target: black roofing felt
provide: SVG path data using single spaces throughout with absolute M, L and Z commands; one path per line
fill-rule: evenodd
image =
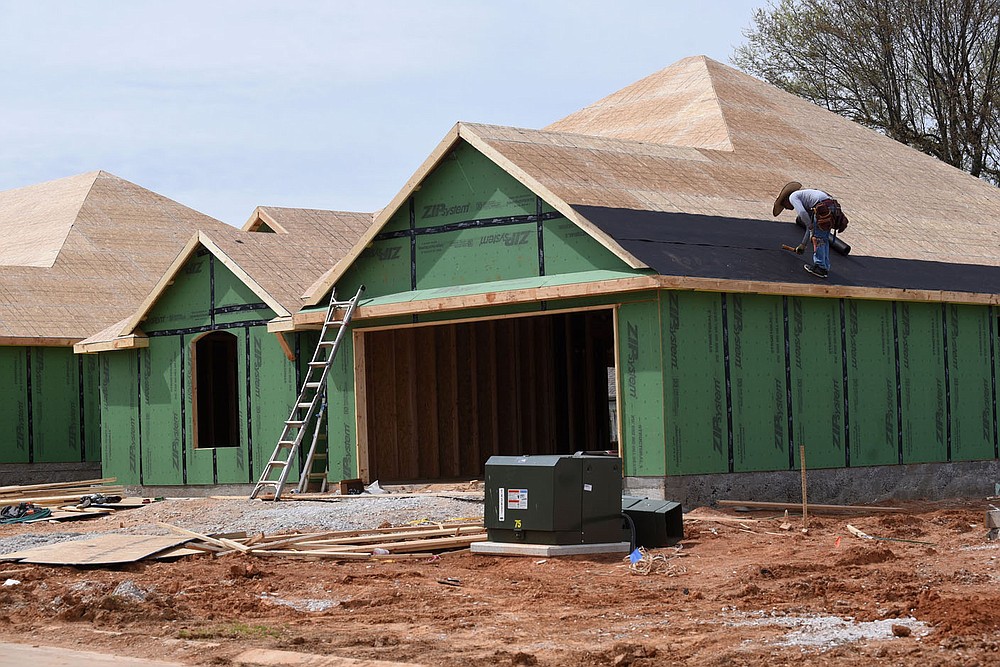
M 574 209 L 615 240 L 627 251 L 661 275 L 810 284 L 825 284 L 880 288 L 988 293 L 1000 293 L 1000 267 L 884 258 L 831 253 L 831 270 L 828 280 L 819 279 L 803 271 L 803 264 L 811 260 L 811 244 L 805 256 L 797 256 L 780 248 L 782 244 L 795 246 L 801 241 L 803 230 L 791 222 L 768 221 L 575 205 Z M 851 244 L 851 228 L 842 237 Z

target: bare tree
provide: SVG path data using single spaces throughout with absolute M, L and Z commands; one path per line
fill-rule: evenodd
M 1000 180 L 1000 0 L 778 0 L 754 13 L 751 27 L 744 32 L 747 42 L 734 51 L 733 64 L 773 84 L 998 185 Z

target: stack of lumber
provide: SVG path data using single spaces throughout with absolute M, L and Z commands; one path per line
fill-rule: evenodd
M 455 522 L 362 530 L 309 533 L 289 533 L 270 535 L 258 534 L 250 537 L 240 536 L 208 536 L 167 524 L 159 524 L 178 534 L 192 537 L 185 547 L 218 554 L 243 553 L 259 556 L 313 559 L 354 560 L 385 559 L 426 559 L 443 552 L 467 548 L 474 542 L 487 540 L 482 521 L 474 522 Z
M 117 478 L 108 478 L 30 485 L 0 486 L 0 507 L 28 502 L 41 506 L 56 507 L 68 504 L 78 503 L 83 496 L 95 494 L 110 495 L 124 495 L 124 486 L 110 486 Z

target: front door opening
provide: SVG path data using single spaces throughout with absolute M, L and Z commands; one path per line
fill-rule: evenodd
M 206 334 L 195 341 L 192 349 L 193 407 L 193 420 L 196 448 L 235 447 L 240 445 L 238 425 L 239 402 L 237 391 L 237 338 L 232 334 L 220 331 Z
M 366 434 L 362 446 L 367 449 L 368 477 L 389 482 L 482 477 L 486 460 L 493 455 L 569 454 L 578 451 L 617 449 L 614 408 L 614 329 L 611 309 L 522 317 L 364 333 Z

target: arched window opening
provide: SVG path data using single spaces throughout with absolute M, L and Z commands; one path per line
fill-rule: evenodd
M 193 428 L 195 437 L 194 444 L 195 448 L 235 447 L 240 445 L 238 424 L 239 404 L 237 389 L 237 337 L 227 332 L 211 332 L 197 339 L 193 344 L 192 357 Z

